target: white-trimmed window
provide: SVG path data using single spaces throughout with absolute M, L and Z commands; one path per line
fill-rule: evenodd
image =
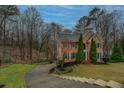
M 71 59 L 77 58 L 76 57 L 76 53 L 71 53 Z
M 69 53 L 65 53 L 64 56 L 65 59 L 69 59 Z
M 102 57 L 102 53 L 97 53 L 96 57 L 98 58 L 96 59 L 101 59 Z

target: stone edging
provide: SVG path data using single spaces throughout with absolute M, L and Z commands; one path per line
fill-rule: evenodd
M 73 80 L 74 81 L 78 81 L 84 83 L 94 84 L 104 87 L 117 88 L 123 88 L 124 86 L 124 84 L 122 84 L 112 80 L 109 80 L 108 82 L 101 79 L 94 80 L 96 79 L 81 77 L 83 78 L 79 77 L 69 76 L 59 75 L 53 74 L 53 76 L 58 77 L 64 79 Z

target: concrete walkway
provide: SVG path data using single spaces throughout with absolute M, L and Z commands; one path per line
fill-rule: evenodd
M 48 64 L 46 65 L 40 65 L 36 68 L 34 69 L 26 75 L 25 80 L 25 87 L 32 88 L 100 88 L 101 86 L 89 84 L 87 83 L 83 83 L 69 80 L 65 80 L 54 76 L 50 74 L 48 74 L 49 70 L 50 69 L 54 67 L 56 65 L 52 64 Z

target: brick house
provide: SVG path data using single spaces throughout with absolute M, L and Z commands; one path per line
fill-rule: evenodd
M 65 62 L 75 62 L 76 60 L 76 56 L 78 48 L 78 40 L 80 36 L 80 34 L 76 33 L 72 33 L 70 34 L 61 34 L 59 35 L 58 46 L 58 50 L 57 48 L 58 52 L 58 55 L 57 55 L 59 59 L 62 59 L 64 57 Z M 85 63 L 88 63 L 86 64 L 90 63 L 90 50 L 91 40 L 94 39 L 96 43 L 97 53 L 96 58 L 97 56 L 97 62 L 102 62 L 103 50 L 103 40 L 101 36 L 91 31 L 86 31 L 88 32 L 83 33 L 83 37 L 81 38 L 83 38 L 83 42 L 85 55 Z

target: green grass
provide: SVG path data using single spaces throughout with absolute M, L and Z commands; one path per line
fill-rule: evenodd
M 86 64 L 81 64 L 77 66 L 75 66 L 73 67 L 73 71 L 71 73 L 67 73 L 66 75 L 73 76 L 88 77 L 86 78 L 102 79 L 107 81 L 109 80 L 113 80 L 117 81 L 121 83 L 124 83 L 124 63 L 112 63 L 108 65 L 100 65 Z
M 13 88 L 16 87 L 14 88 L 19 88 L 24 87 L 25 83 L 24 78 L 26 73 L 35 67 L 36 67 L 36 64 L 29 64 L 31 65 L 27 64 L 15 64 L 5 67 L 0 68 L 0 84 L 5 84 L 5 87 Z

